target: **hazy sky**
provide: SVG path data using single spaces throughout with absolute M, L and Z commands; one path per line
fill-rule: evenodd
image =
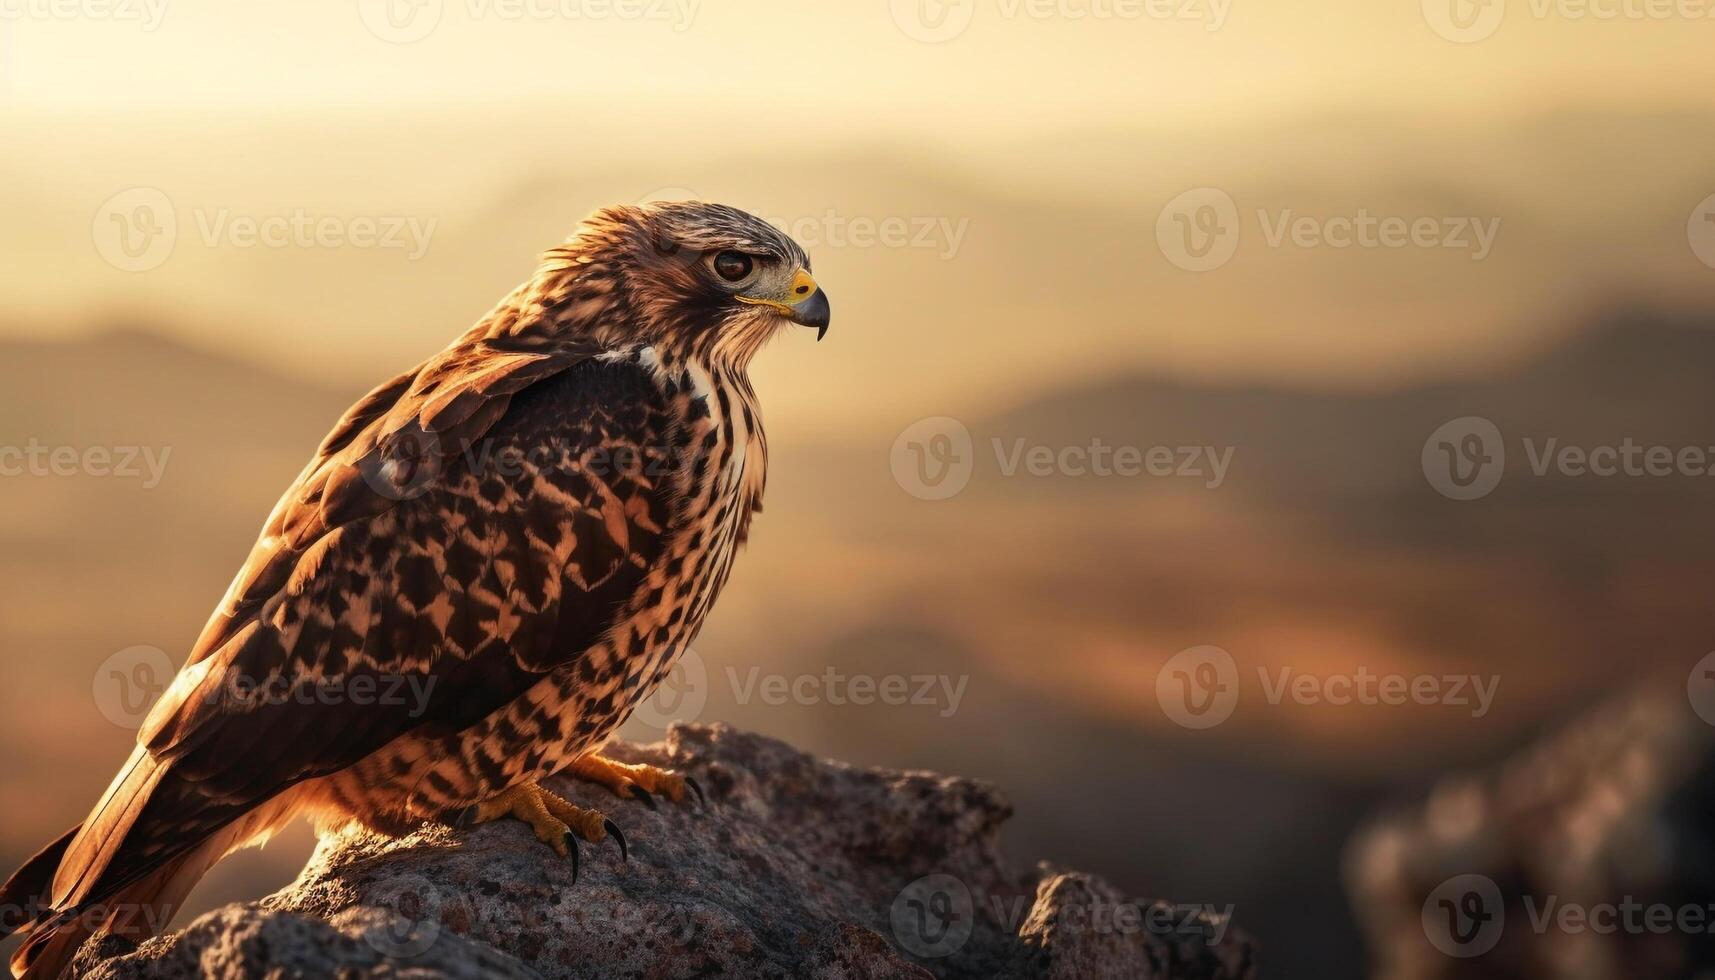
M 1715 82 L 1715 4 L 1707 0 L 994 0 L 263 0 L 0 0 L 5 104 L 13 109 L 121 111 L 312 106 L 508 104 L 563 97 L 647 110 L 665 120 L 691 115 L 718 121 L 730 138 L 887 129 L 1030 132 L 1047 123 L 1123 128 L 1155 123 L 1211 122 L 1349 105 L 1466 115 L 1552 102 L 1623 104 L 1708 101 Z M 1460 44 L 1442 34 L 1482 39 Z

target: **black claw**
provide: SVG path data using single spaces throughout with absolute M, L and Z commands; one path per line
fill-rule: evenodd
M 683 777 L 685 783 L 696 796 L 700 807 L 707 808 L 707 801 L 704 793 L 698 782 L 691 776 L 687 775 Z
M 628 851 L 626 839 L 620 829 L 611 819 L 606 819 L 603 826 L 607 833 L 615 839 L 621 851 L 622 863 L 628 863 Z
M 477 806 L 468 806 L 449 811 L 443 816 L 444 821 L 452 828 L 462 830 L 471 827 L 477 812 Z
M 571 862 L 573 875 L 572 882 L 574 886 L 577 882 L 580 866 L 580 858 L 578 840 L 574 833 L 568 832 L 564 839 L 568 849 L 568 855 Z
M 631 790 L 633 798 L 638 800 L 643 803 L 651 810 L 658 810 L 658 806 L 652 794 L 640 786 L 632 783 Z

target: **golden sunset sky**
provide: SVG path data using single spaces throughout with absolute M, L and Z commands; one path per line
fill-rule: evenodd
M 955 142 L 974 135 L 1031 135 L 1065 127 L 1110 129 L 1226 123 L 1342 108 L 1468 116 L 1567 103 L 1589 106 L 1708 102 L 1715 21 L 1703 0 L 1487 0 L 1503 17 L 1492 35 L 1476 43 L 1454 44 L 1431 28 L 1439 14 L 1412 0 L 953 0 L 332 0 L 235 4 L 205 0 L 4 0 L 9 46 L 4 102 L 10 111 L 58 113 L 73 109 L 104 116 L 153 111 L 428 107 L 437 110 L 561 104 L 574 114 L 629 114 L 638 133 L 698 119 L 699 134 L 739 148 L 753 140 L 906 134 Z M 929 44 L 937 17 L 940 30 L 967 25 L 949 40 Z M 1472 0 L 1427 0 L 1469 8 Z

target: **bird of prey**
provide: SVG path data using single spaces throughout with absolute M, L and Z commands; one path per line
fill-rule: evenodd
M 652 793 L 682 803 L 691 784 L 681 774 L 604 759 L 597 750 L 672 668 L 719 596 L 763 497 L 767 452 L 757 400 L 747 375 L 754 354 L 788 322 L 826 332 L 831 310 L 803 248 L 768 223 L 731 207 L 689 201 L 600 210 L 545 256 L 535 275 L 444 351 L 377 388 L 347 412 L 282 499 L 176 678 L 144 721 L 134 750 L 90 815 L 31 859 L 0 888 L 1 933 L 30 930 L 11 963 L 15 976 L 56 977 L 88 935 L 151 936 L 212 864 L 304 813 L 325 827 L 353 822 L 395 836 L 429 819 L 463 824 L 517 816 L 560 855 L 576 860 L 577 840 L 623 839 L 609 820 L 540 788 L 539 780 L 562 771 L 652 803 Z M 378 697 L 405 680 L 422 698 Z

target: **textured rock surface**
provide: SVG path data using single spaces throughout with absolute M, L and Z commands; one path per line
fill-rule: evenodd
M 1403 809 L 1379 820 L 1354 840 L 1347 863 L 1353 906 L 1368 935 L 1377 977 L 1392 980 L 1524 977 L 1573 980 L 1650 980 L 1710 976 L 1715 962 L 1715 730 L 1694 712 L 1684 683 L 1671 679 L 1616 699 L 1491 772 L 1445 779 L 1422 808 Z M 1715 688 L 1692 692 L 1715 721 Z
M 703 814 L 664 802 L 658 812 L 579 783 L 554 787 L 579 804 L 601 808 L 626 831 L 632 854 L 626 865 L 611 842 L 583 847 L 582 871 L 574 887 L 571 868 L 513 820 L 460 832 L 433 825 L 399 841 L 355 833 L 325 840 L 296 883 L 258 903 L 228 906 L 138 948 L 85 947 L 76 966 L 80 975 L 114 980 L 207 976 L 484 977 L 1079 978 L 1238 978 L 1254 976 L 1252 945 L 1217 914 L 1129 900 L 1094 877 L 1042 868 L 1030 875 L 1009 870 L 999 854 L 998 835 L 1011 809 L 995 790 L 979 782 L 929 774 L 857 769 L 816 760 L 779 742 L 718 727 L 675 727 L 664 744 L 611 746 L 614 757 L 669 766 L 698 777 L 712 804 Z

